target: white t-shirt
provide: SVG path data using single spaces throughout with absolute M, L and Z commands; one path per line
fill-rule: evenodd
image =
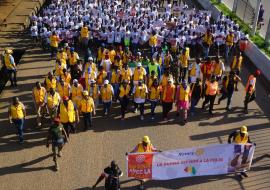
M 115 34 L 114 36 L 114 31 L 110 31 L 112 32 L 107 32 L 108 36 L 107 37 L 107 43 L 111 44 L 114 43 L 114 38 Z

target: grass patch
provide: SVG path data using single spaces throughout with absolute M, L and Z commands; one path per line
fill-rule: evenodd
M 219 3 L 218 0 L 210 0 L 211 3 L 215 6 L 221 11 L 222 11 L 225 16 L 228 16 L 241 27 L 241 29 L 244 33 L 248 33 L 250 36 L 251 41 L 261 50 L 267 55 L 270 57 L 270 50 L 269 43 L 266 43 L 264 39 L 257 33 L 253 36 L 252 37 L 250 25 L 247 24 L 234 13 L 224 4 L 223 3 Z

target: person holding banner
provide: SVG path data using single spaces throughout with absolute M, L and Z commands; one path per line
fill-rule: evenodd
M 233 131 L 229 136 L 228 138 L 228 142 L 229 144 L 233 143 L 238 144 L 243 144 L 252 143 L 249 136 L 247 129 L 247 127 L 246 126 L 242 126 L 240 129 L 240 130 Z M 249 177 L 248 176 L 246 172 L 246 170 L 244 170 L 240 172 L 240 175 L 245 177 Z M 256 146 L 255 142 L 254 145 Z
M 156 149 L 151 143 L 149 136 L 144 136 L 142 140 L 130 153 L 143 153 L 148 152 L 146 153 L 157 152 L 161 152 L 161 150 Z M 140 182 L 140 190 L 143 190 L 144 188 L 143 183 L 147 180 L 143 179 L 145 180 L 139 180 Z

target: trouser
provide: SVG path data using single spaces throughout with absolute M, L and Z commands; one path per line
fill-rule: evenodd
M 57 47 L 52 47 L 51 45 L 51 58 L 52 58 L 56 55 L 57 51 Z
M 7 69 L 8 80 L 9 79 L 12 87 L 13 86 L 15 85 L 16 87 L 17 83 L 17 76 L 16 78 L 17 74 L 17 71 L 15 70 L 9 69 L 11 70 Z
M 54 118 L 57 116 L 57 112 L 58 108 L 56 105 L 55 107 L 51 108 L 48 107 L 48 110 L 51 121 L 53 122 Z
M 13 119 L 13 122 L 15 126 L 17 129 L 17 133 L 19 137 L 19 141 L 22 142 L 23 142 L 23 137 L 24 123 L 24 119 Z
M 63 145 L 60 145 L 52 144 L 53 159 L 53 160 L 57 165 L 57 152 L 59 154 L 61 151 L 63 147 Z
M 115 102 L 118 98 L 119 92 L 119 84 L 117 83 L 116 83 L 112 84 L 112 85 L 114 92 L 115 97 L 114 95 L 115 98 Z
M 248 110 L 248 103 L 249 103 L 256 99 L 256 91 L 254 91 L 254 92 L 250 94 L 250 93 L 247 92 L 245 97 L 244 104 L 244 109 L 247 110 Z
M 75 128 L 75 124 L 70 122 L 66 122 L 68 123 L 62 123 L 63 126 L 65 130 L 68 137 L 69 137 L 70 129 L 71 129 L 74 134 L 76 132 Z
M 111 101 L 109 102 L 103 102 L 103 110 L 104 114 L 107 113 L 111 112 L 110 111 L 111 106 L 112 102 Z
M 172 108 L 173 102 L 163 102 L 162 105 L 163 109 L 162 116 L 163 118 L 167 118 L 168 117 L 168 113 L 170 112 Z
M 234 91 L 226 91 L 228 92 L 223 92 L 221 97 L 219 98 L 219 102 L 220 102 L 225 99 L 227 98 L 227 108 L 229 108 L 231 104 L 231 101 Z
M 121 113 L 123 119 L 125 117 L 125 113 L 126 113 L 129 101 L 129 100 L 125 95 L 124 97 L 120 99 L 121 109 Z
M 216 95 L 207 95 L 206 94 L 205 99 L 203 103 L 203 107 L 208 103 L 210 102 L 209 110 L 210 114 L 213 110 L 214 103 L 215 101 Z
M 181 68 L 180 71 L 180 79 L 183 81 L 186 77 L 187 72 L 187 68 Z
M 229 54 L 232 48 L 232 46 L 230 46 L 226 45 L 225 48 L 225 60 L 228 61 Z
M 204 54 L 204 58 L 207 58 L 209 56 L 210 46 L 203 46 Z
M 88 124 L 90 128 L 91 126 L 92 128 L 92 112 L 83 112 L 82 115 L 83 115 L 84 123 L 85 130 L 89 129 L 88 128 Z
M 41 118 L 44 117 L 45 117 L 46 111 L 47 113 L 46 106 L 44 105 L 40 105 L 37 103 L 36 102 L 36 107 L 37 117 L 37 121 L 38 125 L 41 124 Z
M 194 97 L 192 98 L 191 99 L 191 103 L 190 112 L 193 113 L 194 113 L 195 109 L 195 107 L 198 103 L 200 99 L 200 97 Z
M 139 106 L 140 111 L 140 115 L 143 116 L 144 114 L 144 104 L 146 103 L 138 103 L 134 102 L 134 106 L 136 110 Z
M 83 48 L 87 48 L 89 39 L 85 37 L 86 38 L 82 38 L 81 41 L 81 43 Z
M 155 116 L 155 110 L 157 105 L 157 101 L 155 100 L 150 100 L 151 108 L 151 115 L 152 117 Z

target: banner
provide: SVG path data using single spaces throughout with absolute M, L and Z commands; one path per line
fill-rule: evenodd
M 127 169 L 128 177 L 139 179 L 143 179 L 166 180 L 178 178 L 197 176 L 214 175 L 224 174 L 244 171 L 249 170 L 252 162 L 255 146 L 251 144 L 219 144 L 217 145 L 213 145 L 201 147 L 165 151 L 160 153 L 135 153 L 127 155 Z

